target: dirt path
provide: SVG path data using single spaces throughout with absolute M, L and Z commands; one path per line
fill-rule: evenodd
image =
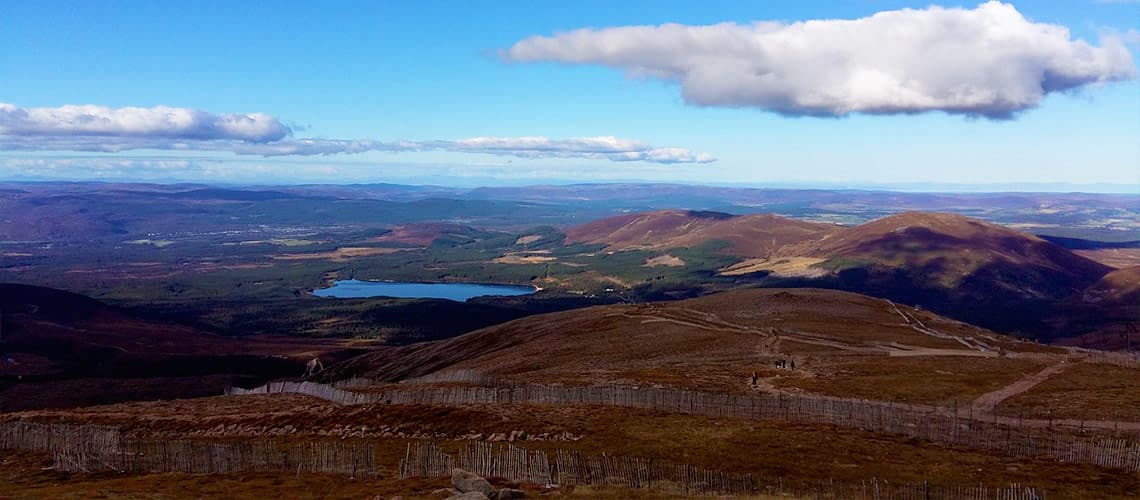
M 959 336 L 943 333 L 926 326 L 916 315 L 903 312 L 891 300 L 883 299 L 904 320 L 905 324 L 917 332 L 929 336 L 946 340 L 952 340 L 970 349 L 982 352 L 993 352 L 994 348 L 976 338 Z
M 984 394 L 976 399 L 971 404 L 975 411 L 989 412 L 1004 400 L 1027 391 L 1071 366 L 1071 363 L 1059 363 L 1051 365 L 1036 373 L 1027 376 L 997 390 Z
M 704 313 L 704 318 L 676 317 L 659 312 L 655 315 L 628 313 L 618 313 L 609 315 L 641 320 L 644 323 L 664 322 L 712 331 L 741 334 L 752 334 L 803 343 L 835 348 L 846 351 L 860 353 L 883 354 L 896 357 L 909 356 L 949 356 L 998 357 L 996 352 L 977 349 L 972 346 L 968 349 L 930 348 L 894 343 L 890 346 L 861 346 L 842 341 L 835 337 L 823 334 L 804 332 L 786 329 L 781 329 L 774 334 L 763 331 L 757 328 L 734 324 Z
M 680 319 L 663 315 L 655 316 L 627 313 L 610 315 L 612 316 L 621 316 L 633 319 L 641 319 L 643 324 L 652 323 L 669 323 L 712 331 L 728 333 L 773 336 L 756 329 L 737 326 L 723 322 L 714 323 L 709 321 L 702 322 L 688 318 Z M 786 330 L 779 333 L 780 337 L 792 341 L 829 347 L 852 352 L 882 352 L 881 348 L 865 348 L 831 340 L 822 339 L 800 333 L 792 333 Z
M 900 348 L 888 351 L 888 355 L 892 357 L 908 357 L 931 356 L 950 356 L 973 357 L 985 357 L 994 358 L 998 357 L 998 353 L 966 349 L 923 348 L 916 347 L 914 348 L 900 344 Z

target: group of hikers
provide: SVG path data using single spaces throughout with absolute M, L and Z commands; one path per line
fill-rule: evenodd
M 796 365 L 794 359 L 779 359 L 775 361 L 775 367 L 782 369 L 795 369 Z M 754 387 L 758 385 L 759 377 L 757 372 L 753 371 L 751 378 L 751 385 Z

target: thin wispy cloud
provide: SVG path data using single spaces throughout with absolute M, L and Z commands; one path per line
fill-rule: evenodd
M 1073 39 L 1065 26 L 1029 21 L 1011 5 L 993 1 L 971 9 L 933 7 L 887 11 L 855 20 L 814 20 L 794 23 L 760 22 L 746 25 L 731 23 L 700 26 L 673 24 L 587 29 L 524 39 L 500 53 L 507 61 L 601 65 L 621 69 L 633 76 L 679 83 L 685 102 L 700 106 L 755 107 L 787 116 L 844 116 L 852 113 L 905 114 L 935 111 L 996 119 L 1010 119 L 1017 113 L 1037 106 L 1048 94 L 1071 91 L 1092 85 L 1135 78 L 1138 72 L 1122 36 L 1103 36 L 1099 46 Z
M 716 160 L 710 155 L 675 147 L 656 147 L 641 141 L 610 136 L 558 139 L 539 136 L 511 137 L 477 137 L 455 140 L 401 141 L 355 140 L 292 137 L 292 130 L 275 117 L 261 113 L 228 113 L 218 114 L 192 109 L 166 107 L 142 108 L 134 107 L 118 108 L 90 105 L 49 108 L 25 108 L 0 102 L 0 151 L 63 151 L 115 153 L 134 150 L 193 151 L 228 152 L 239 155 L 276 156 L 302 156 L 356 154 L 374 151 L 385 152 L 413 152 L 436 151 L 484 154 L 525 158 L 571 158 L 625 162 L 634 161 L 666 164 L 711 162 Z
M 265 183 L 267 178 L 273 179 L 270 183 L 281 183 L 280 173 L 284 167 L 291 174 L 283 183 L 326 183 L 333 179 L 339 182 L 371 182 L 382 172 L 384 180 L 414 183 L 429 183 L 438 178 L 519 181 L 538 181 L 551 178 L 550 166 L 526 162 L 500 161 L 451 163 L 432 160 L 418 161 L 399 160 L 328 159 L 324 157 L 295 157 L 280 159 L 204 155 L 185 157 L 179 155 L 123 156 L 79 153 L 52 154 L 45 153 L 30 157 L 0 157 L 0 179 L 31 180 L 68 180 Z M 580 181 L 629 180 L 629 170 L 598 163 L 572 162 L 557 169 L 557 179 Z M 637 168 L 638 176 L 648 180 L 669 180 L 679 171 L 695 174 L 704 170 L 704 166 L 696 164 L 680 165 L 650 163 Z

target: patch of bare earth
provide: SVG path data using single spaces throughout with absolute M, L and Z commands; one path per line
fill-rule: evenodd
M 665 266 L 666 267 L 681 267 L 686 264 L 684 260 L 678 257 L 666 254 L 647 259 L 643 265 L 647 267 Z
M 524 245 L 528 244 L 533 243 L 542 239 L 542 235 L 524 235 L 517 238 L 514 244 L 517 245 Z
M 807 257 L 783 257 L 775 258 L 749 259 L 719 270 L 719 274 L 726 276 L 736 276 L 765 271 L 779 277 L 807 277 L 811 278 L 820 277 L 828 274 L 828 270 L 814 266 L 826 260 L 821 258 Z
M 504 264 L 538 264 L 550 262 L 557 260 L 556 258 L 548 256 L 542 255 L 508 254 L 494 259 L 490 262 Z

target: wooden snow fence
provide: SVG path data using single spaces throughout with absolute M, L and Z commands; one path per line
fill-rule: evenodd
M 123 448 L 123 436 L 117 428 L 112 427 L 88 425 L 79 426 L 60 424 L 44 424 L 31 422 L 14 421 L 0 423 L 0 449 L 14 449 L 51 452 L 55 469 L 74 471 L 84 471 L 109 468 L 108 462 Z
M 335 441 L 316 441 L 287 443 L 269 440 L 253 440 L 230 442 L 214 442 L 184 439 L 174 440 L 142 439 L 128 441 L 116 464 L 116 470 L 131 472 L 175 472 L 209 474 L 240 472 L 325 473 L 343 475 L 355 478 L 370 478 L 379 476 L 374 445 L 370 443 Z
M 1035 488 L 1014 484 L 1005 487 L 975 486 L 946 486 L 924 483 L 894 483 L 877 479 L 855 482 L 818 481 L 814 484 L 787 484 L 781 479 L 762 480 L 750 474 L 736 473 L 663 462 L 652 459 L 602 454 L 590 456 L 571 450 L 556 450 L 550 455 L 542 451 L 528 450 L 506 443 L 471 442 L 455 453 L 448 453 L 433 442 L 409 443 L 399 474 L 401 478 L 450 476 L 453 468 L 460 468 L 486 478 L 500 478 L 508 481 L 553 486 L 580 485 L 662 490 L 685 495 L 727 495 L 738 496 L 765 495 L 826 499 L 904 500 L 1044 500 L 1045 494 Z
M 431 442 L 409 443 L 405 457 L 400 464 L 400 478 L 450 476 L 453 468 L 460 468 L 487 478 L 501 478 L 509 481 L 543 485 L 603 485 L 633 488 L 669 487 L 690 494 L 718 494 L 745 495 L 754 493 L 753 482 L 750 475 L 659 464 L 650 459 L 610 455 L 586 456 L 577 451 L 557 450 L 552 457 L 545 452 L 537 450 L 529 450 L 506 443 L 469 442 L 455 454 L 448 453 Z
M 300 393 L 343 404 L 413 404 L 455 406 L 483 404 L 515 404 L 616 406 L 665 412 L 727 418 L 821 424 L 903 436 L 948 446 L 995 451 L 1009 456 L 1052 459 L 1068 463 L 1082 463 L 1140 472 L 1140 436 L 1125 433 L 1123 438 L 1088 437 L 1019 425 L 1008 421 L 991 421 L 962 414 L 955 409 L 908 405 L 810 395 L 743 395 L 675 389 L 608 386 L 578 387 L 528 385 L 504 387 L 431 387 L 371 393 L 346 391 L 327 385 L 308 382 L 273 382 L 254 389 L 230 388 L 226 394 Z
M 0 423 L 0 448 L 51 452 L 55 469 L 63 471 L 86 472 L 105 470 L 128 472 L 173 472 L 213 474 L 237 472 L 293 472 L 342 474 L 352 477 L 375 477 L 378 473 L 374 445 L 370 443 L 323 441 L 288 443 L 269 440 L 254 440 L 223 442 L 182 439 L 173 440 L 141 437 L 122 433 L 118 428 L 86 425 L 42 424 L 16 421 Z
M 1068 362 L 1077 363 L 1081 362 L 1088 363 L 1113 365 L 1124 368 L 1140 368 L 1140 354 L 1135 353 L 1113 352 L 1086 350 L 1078 350 L 1074 348 L 1068 348 L 1072 351 L 1068 353 L 1022 352 L 1015 352 L 1005 353 L 1003 357 L 1042 361 L 1055 364 Z
M 820 481 L 813 485 L 786 485 L 782 479 L 761 480 L 752 475 L 667 463 L 652 459 L 610 455 L 588 456 L 574 450 L 557 450 L 551 454 L 538 450 L 529 450 L 507 443 L 470 442 L 456 454 L 447 453 L 432 442 L 409 443 L 406 454 L 399 464 L 399 477 L 448 477 L 455 466 L 483 476 L 539 485 L 600 485 L 661 490 L 688 495 L 746 495 L 767 494 L 826 499 L 909 500 L 945 499 L 982 500 L 1038 500 L 1046 498 L 1034 488 L 1017 485 L 996 488 L 984 486 L 961 487 L 889 482 L 876 479 L 854 483 Z M 56 471 L 83 472 L 110 470 L 135 473 L 168 472 L 219 474 L 238 472 L 303 473 L 335 473 L 357 478 L 379 478 L 381 468 L 372 443 L 343 441 L 288 443 L 266 440 L 227 442 L 183 439 L 169 440 L 132 436 L 112 427 L 85 425 L 45 424 L 16 421 L 0 423 L 0 448 L 52 452 Z
M 486 386 L 501 386 L 518 385 L 500 377 L 468 369 L 454 369 L 435 372 L 422 376 L 402 380 L 398 383 L 406 385 L 449 383 L 479 385 Z
M 1070 354 L 1069 361 L 1079 361 L 1102 364 L 1109 364 L 1127 368 L 1140 368 L 1140 352 L 1131 352 L 1107 351 L 1077 347 L 1065 347 Z M 1033 355 L 1033 353 L 1017 353 Z

